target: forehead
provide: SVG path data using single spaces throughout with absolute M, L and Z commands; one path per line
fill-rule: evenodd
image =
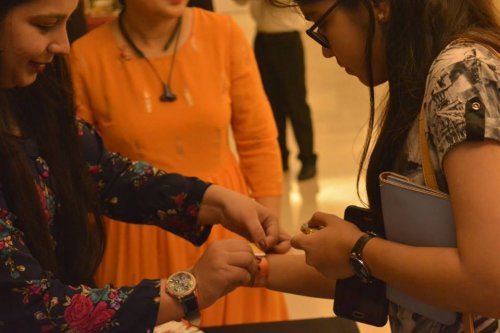
M 75 10 L 79 0 L 32 0 L 13 8 L 12 13 L 24 16 L 47 15 L 68 16 Z
M 306 20 L 311 21 L 315 21 L 319 19 L 337 0 L 321 0 L 323 1 L 303 2 L 299 6 Z

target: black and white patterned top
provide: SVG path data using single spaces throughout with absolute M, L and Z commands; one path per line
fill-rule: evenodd
M 442 167 L 443 157 L 456 145 L 465 141 L 480 141 L 486 139 L 500 141 L 500 58 L 492 51 L 483 45 L 465 41 L 456 41 L 447 46 L 434 61 L 429 72 L 423 104 L 426 114 L 426 131 L 431 157 L 441 190 L 447 192 L 447 186 Z M 447 333 L 463 331 L 460 318 L 454 325 L 445 326 L 391 303 L 390 312 L 392 332 L 405 333 L 443 332 Z M 412 129 L 408 138 L 406 152 L 407 167 L 404 174 L 417 183 L 423 184 L 422 164 L 419 144 L 418 121 Z M 498 319 L 475 317 L 476 332 L 489 333 L 500 332 Z

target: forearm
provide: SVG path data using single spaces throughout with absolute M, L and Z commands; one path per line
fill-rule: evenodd
M 466 264 L 456 248 L 428 248 L 407 246 L 379 239 L 372 239 L 363 250 L 364 257 L 374 276 L 403 291 L 425 302 L 448 310 L 460 312 L 470 312 L 498 318 L 500 314 L 500 307 L 496 298 L 490 295 L 498 295 L 500 291 L 499 287 L 482 279 L 481 276 L 486 274 L 487 267 L 482 271 L 468 269 Z
M 305 263 L 305 257 L 302 255 L 268 255 L 269 269 L 267 284 L 267 288 L 272 290 L 314 297 L 332 299 L 334 295 L 335 285 L 335 281 L 327 279 L 314 268 Z

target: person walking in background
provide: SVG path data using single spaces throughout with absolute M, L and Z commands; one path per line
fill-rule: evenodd
M 257 32 L 254 42 L 255 53 L 265 90 L 271 104 L 278 129 L 278 137 L 282 161 L 283 171 L 289 171 L 289 153 L 287 141 L 287 121 L 290 121 L 298 148 L 298 158 L 301 163 L 301 168 L 298 174 L 298 180 L 305 180 L 315 176 L 317 171 L 317 156 L 314 150 L 314 137 L 311 111 L 307 101 L 304 53 L 300 30 L 304 27 L 304 21 L 297 15 L 297 11 L 290 8 L 281 8 L 274 6 L 267 0 L 234 0 L 241 4 L 249 3 L 252 16 L 256 23 Z
M 124 9 L 118 19 L 94 30 L 73 44 L 70 60 L 80 115 L 97 126 L 106 144 L 112 149 L 132 158 L 148 161 L 163 169 L 197 177 L 251 196 L 279 216 L 282 185 L 282 174 L 276 128 L 271 109 L 263 88 L 252 50 L 241 30 L 229 16 L 186 7 L 188 1 L 140 0 L 126 0 Z M 111 222 L 106 224 L 109 228 L 108 247 L 96 279 L 100 283 L 111 281 L 118 285 L 130 284 L 142 277 L 167 275 L 195 262 L 205 247 L 199 249 L 184 240 L 152 228 Z M 247 290 L 241 289 L 217 302 L 210 308 L 202 312 L 202 326 L 282 320 L 288 319 L 284 295 L 263 289 Z M 233 233 L 215 227 L 208 241 L 236 237 Z M 238 157 L 231 151 L 229 130 L 233 133 Z
M 205 10 L 214 11 L 213 0 L 189 0 L 188 5 L 190 7 L 197 7 L 205 9 Z
M 84 1 L 80 0 L 76 9 L 72 14 L 69 19 L 67 25 L 67 30 L 70 43 L 84 35 L 88 30 L 85 14 Z

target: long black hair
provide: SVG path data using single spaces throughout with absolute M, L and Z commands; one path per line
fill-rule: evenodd
M 432 63 L 439 53 L 452 41 L 459 38 L 468 38 L 500 50 L 500 28 L 492 0 L 390 0 L 390 19 L 384 29 L 384 44 L 388 73 L 389 93 L 385 107 L 378 123 L 374 123 L 375 115 L 372 64 L 372 47 L 375 30 L 375 17 L 372 4 L 376 6 L 380 0 L 342 0 L 338 8 L 353 12 L 363 7 L 368 8 L 369 18 L 365 49 L 366 59 L 366 68 L 368 72 L 370 99 L 370 117 L 367 134 L 357 178 L 358 188 L 364 165 L 368 156 L 374 130 L 379 134 L 370 156 L 366 176 L 366 187 L 370 208 L 379 222 L 382 221 L 378 175 L 384 171 L 402 171 L 403 166 L 402 159 L 409 133 L 417 118 L 423 101 L 426 79 Z M 312 4 L 323 0 L 292 0 L 297 4 Z M 284 6 L 284 0 L 268 0 L 279 6 Z
M 53 61 L 32 85 L 24 88 L 0 89 L 0 184 L 9 210 L 15 214 L 15 226 L 22 231 L 28 248 L 44 269 L 50 271 L 65 283 L 77 285 L 83 283 L 93 285 L 93 276 L 102 258 L 104 247 L 104 232 L 103 225 L 98 213 L 98 206 L 94 199 L 93 188 L 90 184 L 78 136 L 71 81 L 65 61 L 62 57 L 56 56 Z M 24 136 L 35 141 L 39 148 L 40 153 L 47 162 L 51 171 L 51 180 L 57 196 L 57 206 L 51 231 L 43 212 L 31 169 L 19 139 L 12 135 L 12 123 L 21 130 Z M 0 4 L 0 25 L 4 22 L 6 15 L 15 7 L 29 2 L 29 0 L 2 0 Z M 2 45 L 0 49 L 7 49 L 9 45 Z

